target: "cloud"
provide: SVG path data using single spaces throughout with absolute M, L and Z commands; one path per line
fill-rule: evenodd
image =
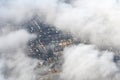
M 120 69 L 113 60 L 114 58 L 114 54 L 113 52 L 103 51 L 99 51 L 95 46 L 91 45 L 86 45 L 80 44 L 80 45 L 69 47 L 64 50 L 64 60 L 65 58 L 64 62 L 63 69 L 61 76 L 62 79 L 67 80 L 119 80 L 120 76 L 119 77 L 120 73 Z
M 63 79 L 74 80 L 72 79 L 79 80 L 118 80 L 119 78 L 119 68 L 115 62 L 113 60 L 114 55 L 119 54 L 120 45 L 119 40 L 120 42 L 120 36 L 119 38 L 120 32 L 120 23 L 119 25 L 120 17 L 120 5 L 119 0 L 66 0 L 10 0 L 12 1 L 7 0 L 5 2 L 3 1 L 4 0 L 0 1 L 0 23 L 5 24 L 9 24 L 13 23 L 18 24 L 22 24 L 26 21 L 32 19 L 34 15 L 38 15 L 43 23 L 51 25 L 63 31 L 70 32 L 73 37 L 82 42 L 77 46 L 72 46 L 69 48 L 65 49 L 64 54 L 63 53 L 65 62 L 63 64 L 63 70 L 61 74 Z M 16 54 L 13 58 L 12 60 L 16 59 L 15 60 L 19 62 L 20 61 L 16 57 L 19 53 L 24 53 L 23 51 L 21 52 L 21 45 L 26 44 L 26 43 L 30 38 L 30 34 L 29 34 L 25 31 L 21 30 L 23 31 L 16 31 L 12 33 L 11 32 L 0 37 L 0 46 L 1 54 L 6 53 L 3 58 L 4 59 L 2 64 L 6 62 L 8 66 L 9 62 L 10 61 L 5 61 L 8 59 L 5 59 L 8 54 L 9 50 L 12 53 Z M 23 58 L 26 58 L 24 54 L 21 54 L 22 58 L 20 60 L 24 60 Z M 94 45 L 98 48 L 97 49 L 94 47 L 89 45 Z M 5 78 L 1 74 L 1 78 Z M 18 52 L 14 52 L 14 48 L 16 51 Z M 118 79 L 115 79 L 117 75 Z M 81 44 L 85 44 L 86 45 L 81 45 Z M 16 63 L 16 65 L 20 65 L 18 64 Z M 10 57 L 12 57 L 11 54 Z M 28 62 L 29 64 L 29 59 Z M 73 70 L 72 72 L 70 71 Z
M 16 31 L 11 31 L 8 33 L 0 36 L 0 80 L 35 80 L 36 76 L 35 75 L 34 69 L 36 66 L 38 61 L 27 56 L 27 54 L 24 50 L 26 47 L 26 45 L 29 40 L 34 38 L 35 36 L 33 34 L 29 34 L 27 31 L 23 30 L 18 30 Z

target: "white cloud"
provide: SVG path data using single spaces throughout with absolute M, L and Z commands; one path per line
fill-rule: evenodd
M 35 76 L 34 69 L 36 66 L 38 61 L 34 59 L 28 57 L 27 54 L 28 53 L 25 53 L 24 49 L 26 45 L 29 40 L 34 38 L 35 36 L 32 34 L 30 34 L 24 30 L 17 30 L 19 31 L 14 31 L 7 33 L 9 34 L 5 34 L 1 36 L 0 37 L 0 80 L 35 80 Z
M 120 73 L 120 71 L 119 73 L 120 69 L 119 68 L 113 60 L 114 58 L 114 53 L 106 51 L 99 51 L 95 46 L 91 45 L 85 45 L 81 44 L 79 45 L 70 47 L 65 49 L 64 52 L 64 57 L 65 61 L 63 66 L 63 70 L 61 76 L 64 80 L 119 80 L 120 76 L 119 77 Z

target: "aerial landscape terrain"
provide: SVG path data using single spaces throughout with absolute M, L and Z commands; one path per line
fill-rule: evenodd
M 120 0 L 0 0 L 0 80 L 120 80 Z

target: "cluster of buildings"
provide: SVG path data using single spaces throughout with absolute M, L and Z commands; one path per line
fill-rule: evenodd
M 61 55 L 61 51 L 63 51 L 64 47 L 69 45 L 73 43 L 73 39 L 71 35 L 68 33 L 63 33 L 62 31 L 58 30 L 54 27 L 47 25 L 41 22 L 40 18 L 38 16 L 36 17 L 25 24 L 26 29 L 31 33 L 33 33 L 37 35 L 37 38 L 33 40 L 29 41 L 28 46 L 29 44 L 29 52 L 30 52 L 32 57 L 33 57 L 47 61 L 52 61 L 50 60 L 59 59 L 57 58 Z

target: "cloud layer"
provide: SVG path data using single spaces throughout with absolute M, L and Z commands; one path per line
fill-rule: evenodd
M 119 40 L 120 42 L 120 36 L 119 38 L 120 32 L 120 23 L 119 25 L 120 17 L 120 5 L 119 0 L 67 0 L 14 0 L 8 1 L 10 0 L 2 1 L 4 0 L 0 1 L 0 23 L 5 24 L 11 24 L 9 23 L 19 24 L 23 23 L 28 20 L 29 20 L 35 15 L 39 15 L 41 21 L 42 21 L 46 24 L 52 25 L 53 26 L 64 31 L 69 32 L 73 35 L 74 38 L 78 38 L 76 39 L 82 42 L 77 46 L 73 46 L 64 50 L 64 59 L 65 61 L 63 65 L 63 70 L 62 75 L 61 77 L 66 80 L 118 80 L 119 78 L 119 68 L 115 62 L 113 61 L 114 55 L 119 54 L 120 45 Z M 12 34 L 6 35 L 4 37 L 0 37 L 0 43 L 3 47 L 3 48 L 0 46 L 2 53 L 6 53 L 6 51 L 13 47 L 13 49 L 24 43 L 24 42 L 18 35 L 20 36 L 24 34 L 25 42 L 29 39 L 29 35 L 25 33 L 27 32 L 21 31 L 19 33 L 19 31 Z M 16 42 L 14 41 L 18 41 L 14 46 L 16 47 L 10 46 Z M 95 47 L 88 45 L 87 44 L 95 45 Z M 13 34 L 16 38 L 11 37 Z M 12 41 L 7 41 L 7 39 L 9 39 Z M 18 43 L 19 41 L 20 39 L 20 43 Z M 3 43 L 5 44 L 7 45 L 3 45 Z M 80 44 L 85 44 L 83 45 Z M 72 72 L 70 71 L 73 70 Z M 70 76 L 69 78 L 67 77 Z
M 81 44 L 79 45 L 70 47 L 65 49 L 64 52 L 64 57 L 65 61 L 63 67 L 63 71 L 61 75 L 61 78 L 65 80 L 119 80 L 120 76 L 120 67 L 118 66 L 117 65 L 114 61 L 114 54 L 113 52 L 103 51 L 99 51 L 95 46 L 91 45 L 85 45 Z
M 30 58 L 28 57 L 24 50 L 27 47 L 25 47 L 27 43 L 29 40 L 34 38 L 35 36 L 31 34 L 30 34 L 24 30 L 16 30 L 18 31 L 13 31 L 6 34 L 0 36 L 0 80 L 35 80 L 35 76 L 34 69 L 38 61 Z

